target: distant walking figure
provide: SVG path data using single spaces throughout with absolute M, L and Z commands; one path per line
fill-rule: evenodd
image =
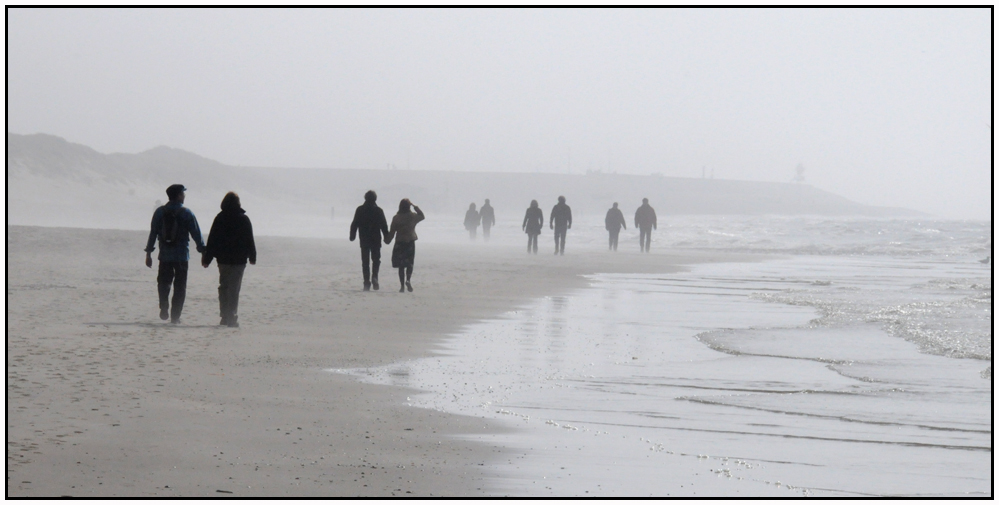
M 612 208 L 608 210 L 605 219 L 605 228 L 609 233 L 609 250 L 617 251 L 618 243 L 619 234 L 622 228 L 626 229 L 626 223 L 622 212 L 618 207 L 618 203 L 614 201 Z
M 398 212 L 393 218 L 389 232 L 385 240 L 386 244 L 390 243 L 394 236 L 395 242 L 392 254 L 392 266 L 399 269 L 400 292 L 407 290 L 412 292 L 411 278 L 415 259 L 415 242 L 418 238 L 415 229 L 415 225 L 426 218 L 418 206 L 412 204 L 409 199 L 403 199 L 400 203 Z M 415 213 L 411 212 L 410 206 L 415 209 Z
M 362 264 L 363 288 L 366 292 L 373 287 L 375 291 L 379 289 L 378 278 L 380 263 L 382 237 L 388 238 L 389 230 L 383 210 L 376 205 L 377 195 L 372 189 L 364 194 L 365 203 L 357 207 L 350 229 L 350 241 L 354 241 L 359 231 Z
M 239 196 L 234 192 L 227 192 L 221 203 L 221 212 L 215 217 L 208 238 L 205 252 L 202 257 L 202 264 L 206 269 L 211 263 L 213 258 L 217 259 L 219 274 L 219 300 L 221 320 L 219 324 L 231 327 L 238 327 L 238 302 L 242 278 L 248 260 L 251 265 L 256 264 L 256 252 L 251 223 L 241 206 Z
M 532 200 L 530 206 L 527 210 L 522 225 L 522 229 L 529 235 L 527 249 L 529 253 L 537 254 L 538 248 L 538 237 L 543 227 L 543 213 L 538 204 L 537 200 Z
M 558 196 L 558 202 L 553 208 L 550 215 L 550 228 L 554 229 L 555 251 L 555 255 L 564 255 L 565 242 L 567 230 L 571 229 L 572 221 L 571 209 L 565 202 L 565 196 Z
M 475 239 L 476 235 L 476 231 L 480 223 L 481 219 L 480 213 L 476 211 L 476 207 L 474 203 L 471 203 L 464 219 L 464 228 L 469 231 L 469 235 L 470 239 Z
M 170 319 L 171 324 L 179 324 L 185 299 L 189 257 L 189 238 L 193 238 L 198 252 L 204 252 L 205 248 L 198 223 L 193 213 L 183 206 L 186 188 L 180 184 L 175 184 L 165 189 L 170 202 L 155 210 L 152 218 L 150 233 L 147 241 L 145 263 L 147 267 L 152 267 L 151 252 L 155 249 L 154 244 L 158 238 L 161 250 L 158 255 L 159 265 L 157 279 L 161 320 Z M 174 293 L 172 300 L 168 300 L 172 284 Z
M 495 225 L 495 220 L 494 211 L 489 199 L 485 199 L 485 203 L 481 208 L 479 213 L 483 230 L 483 235 L 485 240 L 488 241 L 490 237 L 490 230 L 493 225 Z
M 643 198 L 643 204 L 636 210 L 635 217 L 635 226 L 639 228 L 640 232 L 640 247 L 643 252 L 649 252 L 650 248 L 652 230 L 657 228 L 657 219 L 655 211 L 648 203 L 648 198 Z

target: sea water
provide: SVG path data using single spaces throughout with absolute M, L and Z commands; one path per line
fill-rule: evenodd
M 590 275 L 591 286 L 568 295 L 540 298 L 495 320 L 480 322 L 448 338 L 437 356 L 379 368 L 348 371 L 370 381 L 426 391 L 408 398 L 412 406 L 493 419 L 510 425 L 513 431 L 476 438 L 511 450 L 492 468 L 494 476 L 487 493 L 546 496 L 992 496 L 992 264 L 982 262 L 991 252 L 990 222 L 763 218 L 676 218 L 659 230 L 653 248 L 780 254 L 762 262 L 694 265 L 686 272 L 650 275 Z M 599 233 L 576 232 L 583 247 L 601 245 Z

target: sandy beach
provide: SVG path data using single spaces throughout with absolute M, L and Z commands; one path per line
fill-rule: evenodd
M 174 327 L 157 319 L 155 271 L 142 265 L 145 232 L 59 228 L 7 227 L 7 492 L 10 497 L 446 496 L 490 495 L 486 479 L 490 462 L 503 457 L 501 448 L 461 440 L 459 435 L 506 430 L 485 420 L 404 406 L 409 389 L 363 383 L 350 376 L 325 372 L 330 369 L 383 366 L 399 360 L 430 356 L 442 338 L 480 320 L 493 317 L 531 299 L 586 286 L 585 273 L 671 272 L 695 262 L 732 261 L 736 256 L 707 257 L 656 251 L 649 255 L 570 250 L 565 257 L 528 256 L 518 247 L 495 244 L 438 244 L 418 242 L 413 294 L 400 294 L 386 248 L 379 292 L 362 292 L 357 244 L 341 239 L 258 238 L 259 263 L 247 268 L 240 299 L 240 329 L 218 327 L 217 268 L 191 267 L 182 324 Z

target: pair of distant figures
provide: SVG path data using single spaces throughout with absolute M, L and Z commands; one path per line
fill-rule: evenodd
M 490 229 L 495 223 L 495 215 L 489 199 L 485 199 L 484 205 L 477 212 L 475 203 L 471 203 L 466 213 L 463 224 L 465 228 L 469 233 L 470 240 L 476 239 L 476 230 L 481 223 L 483 231 L 483 236 L 484 240 L 488 241 L 490 237 Z
M 565 196 L 558 196 L 558 202 L 551 211 L 549 222 L 550 229 L 554 229 L 555 255 L 564 255 L 566 235 L 572 224 L 571 208 L 566 204 Z M 635 213 L 635 226 L 640 229 L 640 244 L 642 252 L 649 252 L 651 241 L 651 231 L 657 228 L 657 218 L 654 210 L 648 203 L 648 199 L 644 197 L 642 206 Z M 543 213 L 538 204 L 537 200 L 532 200 L 530 206 L 527 210 L 521 227 L 528 235 L 527 251 L 536 255 L 538 248 L 537 239 L 543 227 Z M 626 229 L 626 224 L 622 213 L 616 201 L 608 211 L 605 220 L 605 227 L 609 234 L 609 250 L 617 251 L 619 234 L 622 228 Z
M 646 253 L 650 250 L 652 230 L 657 229 L 657 217 L 655 211 L 648 203 L 648 198 L 643 198 L 643 204 L 636 210 L 634 218 L 635 227 L 640 231 L 639 238 L 641 251 Z M 614 202 L 611 209 L 608 210 L 605 219 L 605 228 L 609 233 L 609 250 L 617 251 L 618 243 L 618 239 L 621 229 L 626 229 L 626 223 L 622 212 L 618 207 L 618 203 Z
M 147 242 L 145 262 L 147 267 L 152 268 L 152 253 L 158 240 L 160 246 L 157 281 L 159 298 L 160 318 L 179 325 L 186 295 L 189 255 L 189 241 L 193 238 L 198 252 L 202 253 L 201 263 L 206 269 L 216 258 L 219 271 L 219 299 L 221 320 L 220 325 L 238 328 L 237 308 L 243 274 L 247 263 L 256 264 L 256 252 L 251 223 L 241 206 L 239 196 L 234 192 L 227 193 L 221 203 L 221 211 L 214 219 L 206 245 L 202 240 L 201 232 L 195 215 L 183 205 L 187 188 L 180 184 L 173 184 L 165 190 L 170 201 L 154 211 Z M 171 287 L 174 292 L 170 299 Z
M 372 189 L 364 194 L 365 202 L 357 208 L 350 229 L 350 242 L 360 237 L 360 244 L 362 261 L 363 287 L 364 291 L 379 290 L 378 276 L 380 265 L 382 240 L 386 245 L 395 240 L 391 259 L 393 268 L 397 268 L 400 282 L 399 292 L 413 291 L 411 280 L 415 261 L 415 243 L 418 238 L 415 229 L 416 225 L 426 217 L 421 209 L 406 198 L 400 201 L 398 211 L 392 220 L 391 227 L 388 226 L 383 210 L 376 204 L 377 194 Z

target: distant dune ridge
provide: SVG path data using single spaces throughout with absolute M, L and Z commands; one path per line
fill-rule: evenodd
M 308 230 L 328 226 L 334 208 L 337 218 L 347 218 L 363 200 L 362 193 L 370 188 L 379 192 L 379 203 L 391 213 L 400 198 L 409 197 L 430 213 L 459 215 L 473 202 L 480 206 L 486 197 L 506 215 L 520 216 L 533 198 L 547 211 L 560 195 L 565 195 L 575 214 L 601 216 L 616 200 L 628 214 L 647 196 L 661 217 L 679 214 L 739 214 L 890 216 L 922 215 L 907 209 L 866 206 L 804 184 L 590 173 L 586 174 L 469 172 L 242 167 L 230 166 L 178 149 L 160 146 L 137 154 L 102 154 L 88 147 L 48 134 L 19 135 L 7 132 L 7 224 L 122 229 L 144 229 L 157 202 L 165 202 L 165 187 L 176 182 L 188 186 L 188 204 L 207 228 L 225 191 L 238 191 L 251 210 L 258 233 L 282 235 L 316 235 Z

